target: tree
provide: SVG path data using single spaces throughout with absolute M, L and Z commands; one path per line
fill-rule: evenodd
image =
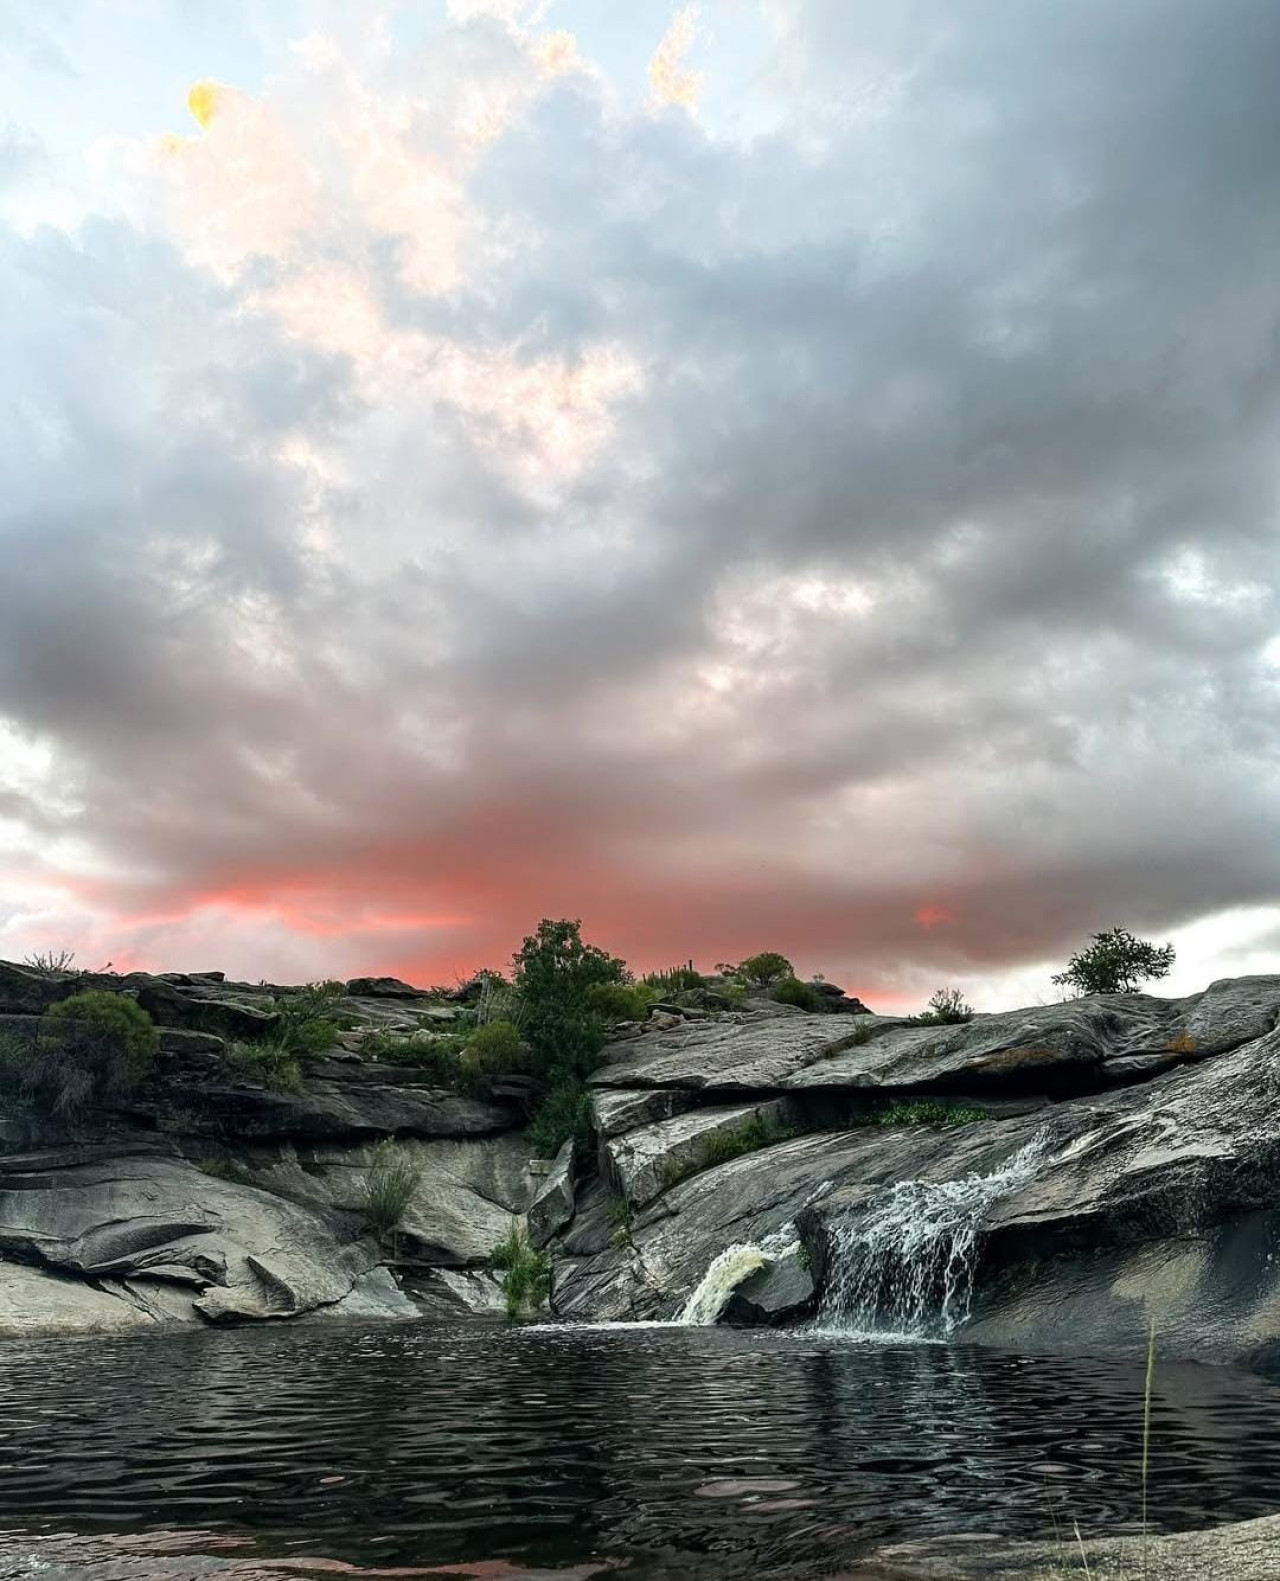
M 522 1007 L 521 1030 L 531 1053 L 534 1073 L 553 1085 L 565 1078 L 580 1080 L 589 1074 L 604 1043 L 603 1021 L 590 1002 L 590 990 L 597 985 L 630 981 L 624 961 L 582 941 L 579 921 L 543 919 L 534 934 L 527 937 L 513 960 L 513 977 Z
M 1140 939 L 1122 926 L 1094 934 L 1091 943 L 1071 957 L 1065 970 L 1052 978 L 1055 984 L 1074 989 L 1077 995 L 1136 992 L 1141 981 L 1167 977 L 1175 960 L 1175 949 L 1171 942 L 1161 947 Z
M 750 986 L 765 989 L 781 981 L 794 978 L 794 971 L 791 962 L 783 955 L 775 951 L 766 951 L 752 956 L 740 962 L 736 969 L 736 975 Z

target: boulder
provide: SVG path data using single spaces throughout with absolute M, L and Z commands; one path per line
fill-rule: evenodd
M 228 1000 L 180 990 L 173 983 L 151 978 L 136 990 L 137 1003 L 150 1015 L 157 1026 L 206 1032 L 228 1039 L 258 1040 L 269 1036 L 279 1024 L 279 1016 L 273 1012 Z
M 786 1103 L 776 1100 L 758 1104 L 698 1109 L 668 1121 L 646 1126 L 603 1143 L 603 1153 L 611 1176 L 626 1199 L 635 1206 L 645 1206 L 680 1179 L 704 1166 L 709 1147 L 718 1139 L 730 1137 L 756 1119 L 780 1127 Z
M 726 1303 L 720 1321 L 735 1326 L 777 1326 L 797 1321 L 811 1314 L 816 1301 L 817 1291 L 804 1249 L 798 1241 L 793 1247 L 739 1284 Z
M 563 1144 L 528 1209 L 527 1220 L 529 1238 L 534 1247 L 542 1247 L 573 1218 L 575 1206 L 574 1143 L 571 1139 Z
M 0 1013 L 11 1015 L 38 1015 L 52 1004 L 65 997 L 74 990 L 66 986 L 66 980 L 52 978 L 12 963 L 0 962 Z
M 0 1256 L 85 1280 L 125 1283 L 140 1277 L 169 1286 L 187 1316 L 219 1321 L 292 1316 L 341 1301 L 378 1261 L 371 1241 L 354 1239 L 344 1220 L 200 1171 L 184 1160 L 139 1148 L 125 1153 L 84 1150 L 0 1158 Z
M 356 978 L 349 980 L 345 986 L 350 997 L 409 999 L 418 999 L 428 997 L 427 991 L 416 988 L 400 979 L 389 976 Z

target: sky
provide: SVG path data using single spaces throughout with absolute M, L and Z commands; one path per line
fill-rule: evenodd
M 0 959 L 66 947 L 87 967 L 205 970 L 283 981 L 384 971 L 429 984 L 505 960 L 541 916 L 567 916 L 640 969 L 776 949 L 884 1010 L 913 1008 L 947 982 L 984 1010 L 1055 999 L 1050 976 L 1093 931 L 1119 923 L 1179 948 L 1170 993 L 1280 963 L 1280 7 L 1267 0 L 504 0 L 3 0 L 0 50 Z

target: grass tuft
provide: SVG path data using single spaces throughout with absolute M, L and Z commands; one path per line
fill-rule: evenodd
M 551 1280 L 551 1266 L 549 1256 L 531 1247 L 524 1227 L 516 1221 L 505 1239 L 495 1248 L 490 1257 L 490 1267 L 500 1276 L 499 1283 L 504 1295 L 507 1315 L 512 1320 L 534 1312 L 546 1304 L 550 1296 Z
M 421 1179 L 421 1171 L 395 1143 L 387 1139 L 378 1143 L 373 1152 L 363 1185 L 363 1205 L 366 1224 L 381 1236 L 399 1225 Z

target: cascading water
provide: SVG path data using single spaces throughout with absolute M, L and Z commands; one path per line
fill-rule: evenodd
M 1012 1156 L 1000 1169 L 988 1175 L 973 1174 L 950 1182 L 901 1181 L 881 1201 L 828 1227 L 828 1273 L 818 1318 L 819 1326 L 867 1335 L 944 1338 L 967 1320 L 970 1309 L 980 1233 L 990 1206 L 1034 1176 L 1046 1144 L 1040 1135 Z
M 734 1243 L 718 1254 L 689 1298 L 677 1321 L 685 1326 L 709 1326 L 715 1324 L 735 1289 L 752 1274 L 766 1267 L 798 1245 L 794 1225 L 788 1224 L 759 1243 Z

